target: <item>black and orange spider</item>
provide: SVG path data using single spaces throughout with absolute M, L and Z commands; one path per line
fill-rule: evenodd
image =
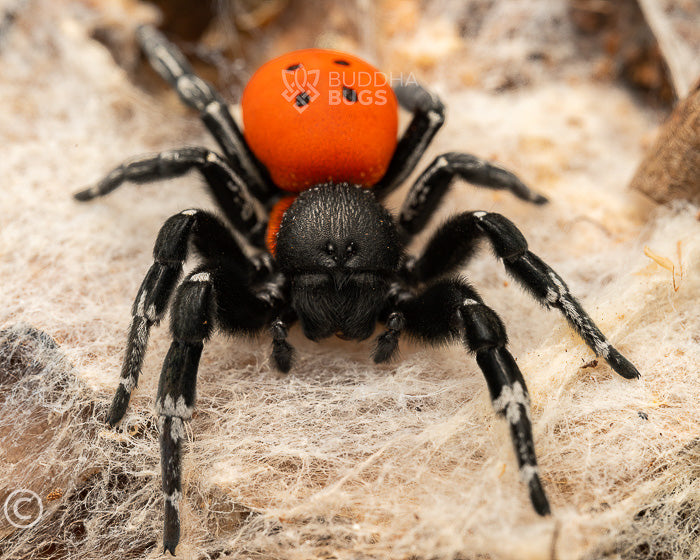
M 125 181 L 146 182 L 176 176 L 199 169 L 227 222 L 203 210 L 186 210 L 165 221 L 154 246 L 154 261 L 137 294 L 119 385 L 107 421 L 114 426 L 123 416 L 140 373 L 151 326 L 158 323 L 170 307 L 172 343 L 164 362 L 157 393 L 165 515 L 164 547 L 174 554 L 180 535 L 179 510 L 183 424 L 192 415 L 198 365 L 203 346 L 214 329 L 247 335 L 269 331 L 272 338 L 272 364 L 285 373 L 293 366 L 294 349 L 286 340 L 289 327 L 298 321 L 305 336 L 316 341 L 335 335 L 343 339 L 365 340 L 372 335 L 378 322 L 386 328 L 377 338 L 372 357 L 377 364 L 393 358 L 401 333 L 434 345 L 458 340 L 473 354 L 485 377 L 495 410 L 508 420 L 521 475 L 537 514 L 546 515 L 551 511 L 538 474 L 531 428 L 528 391 L 522 375 L 507 347 L 503 322 L 458 273 L 473 255 L 480 240 L 487 239 L 507 270 L 541 305 L 559 310 L 597 356 L 602 356 L 618 374 L 631 380 L 640 374 L 609 342 L 572 295 L 561 277 L 530 250 L 523 235 L 506 217 L 483 211 L 455 214 L 433 234 L 420 256 L 408 256 L 406 244 L 423 229 L 456 176 L 476 185 L 508 190 L 521 199 L 538 204 L 547 202 L 510 172 L 471 155 L 453 152 L 439 155 L 411 186 L 398 216 L 393 216 L 380 204 L 415 168 L 430 141 L 444 122 L 444 107 L 438 98 L 415 83 L 391 87 L 385 77 L 366 62 L 344 53 L 314 49 L 292 52 L 263 65 L 252 78 L 242 95 L 243 134 L 215 89 L 195 75 L 181 53 L 152 27 L 142 27 L 137 35 L 154 68 L 173 86 L 187 105 L 196 109 L 221 148 L 222 155 L 197 146 L 141 157 L 117 167 L 96 185 L 75 195 L 81 201 L 109 193 Z M 177 285 L 190 249 L 198 254 L 203 263 Z M 398 104 L 414 115 L 398 141 Z M 243 235 L 258 253 L 249 258 L 230 230 Z

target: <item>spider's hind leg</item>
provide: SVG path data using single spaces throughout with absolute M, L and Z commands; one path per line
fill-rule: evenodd
M 187 147 L 154 154 L 142 155 L 120 165 L 115 168 L 96 184 L 73 195 L 77 200 L 86 201 L 108 194 L 127 181 L 141 184 L 157 180 L 181 176 L 190 171 L 196 169 L 201 173 L 209 190 L 230 222 L 254 245 L 263 248 L 267 221 L 257 216 L 254 202 L 240 167 L 236 165 L 231 166 L 219 155 L 203 147 Z
M 276 191 L 265 168 L 259 163 L 249 148 L 238 126 L 230 113 L 226 104 L 218 93 L 211 85 L 194 74 L 193 69 L 178 48 L 166 39 L 164 35 L 151 26 L 145 25 L 138 29 L 137 36 L 142 48 L 156 72 L 176 90 L 184 104 L 199 111 L 202 120 L 222 149 L 224 154 L 234 167 L 240 167 L 245 181 L 250 187 L 252 193 L 263 202 L 267 202 L 275 195 Z
M 419 85 L 415 84 L 399 84 L 393 88 L 401 107 L 413 113 L 413 117 L 407 128 L 400 139 L 386 172 L 378 184 L 373 187 L 373 191 L 379 199 L 383 199 L 400 186 L 415 168 L 431 141 L 444 123 L 445 117 L 445 108 L 438 96 Z
M 412 237 L 423 229 L 441 202 L 443 197 L 455 179 L 459 178 L 477 186 L 500 190 L 507 190 L 520 199 L 536 204 L 543 204 L 548 201 L 545 197 L 529 188 L 513 173 L 495 164 L 466 153 L 450 152 L 438 156 L 418 178 L 412 186 L 403 203 L 398 220 L 404 232 Z
M 421 294 L 404 300 L 396 305 L 397 311 L 403 314 L 407 333 L 427 342 L 439 344 L 450 340 L 461 339 L 467 349 L 476 355 L 477 362 L 485 377 L 495 411 L 508 421 L 512 440 L 522 480 L 527 486 L 533 507 L 539 515 L 549 515 L 550 507 L 539 477 L 531 425 L 529 396 L 524 379 L 515 361 L 506 348 L 507 338 L 503 323 L 493 310 L 486 306 L 478 294 L 464 282 L 456 280 L 443 280 L 432 285 Z

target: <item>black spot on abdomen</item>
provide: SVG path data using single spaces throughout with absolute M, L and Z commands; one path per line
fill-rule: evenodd
M 310 101 L 310 97 L 308 93 L 306 92 L 302 92 L 296 96 L 296 99 L 295 104 L 300 107 L 303 106 L 307 105 Z
M 357 92 L 351 88 L 343 87 L 343 97 L 347 100 L 353 103 L 357 101 Z

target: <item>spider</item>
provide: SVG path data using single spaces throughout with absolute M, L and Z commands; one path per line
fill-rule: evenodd
M 521 372 L 508 349 L 504 324 L 468 282 L 456 274 L 474 254 L 481 239 L 488 241 L 511 275 L 542 305 L 559 310 L 589 347 L 625 379 L 640 377 L 634 366 L 613 347 L 573 296 L 560 276 L 529 249 L 525 238 L 511 221 L 499 214 L 482 211 L 462 212 L 450 218 L 434 233 L 419 256 L 409 256 L 405 246 L 424 229 L 455 177 L 491 189 L 504 189 L 524 200 L 538 205 L 547 201 L 507 170 L 471 155 L 454 152 L 438 155 L 412 185 L 396 218 L 380 203 L 408 177 L 444 121 L 444 106 L 436 96 L 415 83 L 390 87 L 379 72 L 363 60 L 344 53 L 315 49 L 291 52 L 263 65 L 246 86 L 241 101 L 244 129 L 242 133 L 219 94 L 195 74 L 182 54 L 158 31 L 146 25 L 138 30 L 138 40 L 156 71 L 174 87 L 185 104 L 196 109 L 221 148 L 221 154 L 201 147 L 188 147 L 140 157 L 115 168 L 97 184 L 74 195 L 80 201 L 107 194 L 126 181 L 142 183 L 199 170 L 226 220 L 204 210 L 188 209 L 167 219 L 155 242 L 154 261 L 136 295 L 119 384 L 108 415 L 110 426 L 120 422 L 139 379 L 150 329 L 170 310 L 172 343 L 164 361 L 157 391 L 164 507 L 164 549 L 174 555 L 180 536 L 181 463 L 185 423 L 193 413 L 197 370 L 203 346 L 215 328 L 239 335 L 256 335 L 267 330 L 272 338 L 271 362 L 279 371 L 288 372 L 294 363 L 294 349 L 287 340 L 288 329 L 298 321 L 304 335 L 315 342 L 334 335 L 344 339 L 367 340 L 380 322 L 385 331 L 377 337 L 371 357 L 378 364 L 394 357 L 401 333 L 431 345 L 460 341 L 475 358 L 486 379 L 495 412 L 508 421 L 519 469 L 535 511 L 544 517 L 551 510 L 539 476 L 532 435 L 528 392 Z M 178 284 L 184 263 L 192 251 L 203 261 Z M 398 138 L 398 105 L 412 113 L 412 121 Z M 232 230 L 247 240 L 249 257 Z M 368 86 L 358 78 L 367 75 L 375 77 Z

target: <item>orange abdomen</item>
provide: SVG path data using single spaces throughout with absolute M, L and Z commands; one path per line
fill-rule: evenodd
M 244 90 L 241 103 L 245 138 L 254 154 L 267 168 L 276 186 L 291 192 L 299 192 L 313 185 L 328 182 L 348 182 L 370 187 L 377 183 L 385 173 L 397 144 L 398 118 L 397 100 L 386 77 L 371 65 L 356 57 L 344 53 L 319 49 L 307 49 L 286 54 L 263 65 L 254 75 Z

